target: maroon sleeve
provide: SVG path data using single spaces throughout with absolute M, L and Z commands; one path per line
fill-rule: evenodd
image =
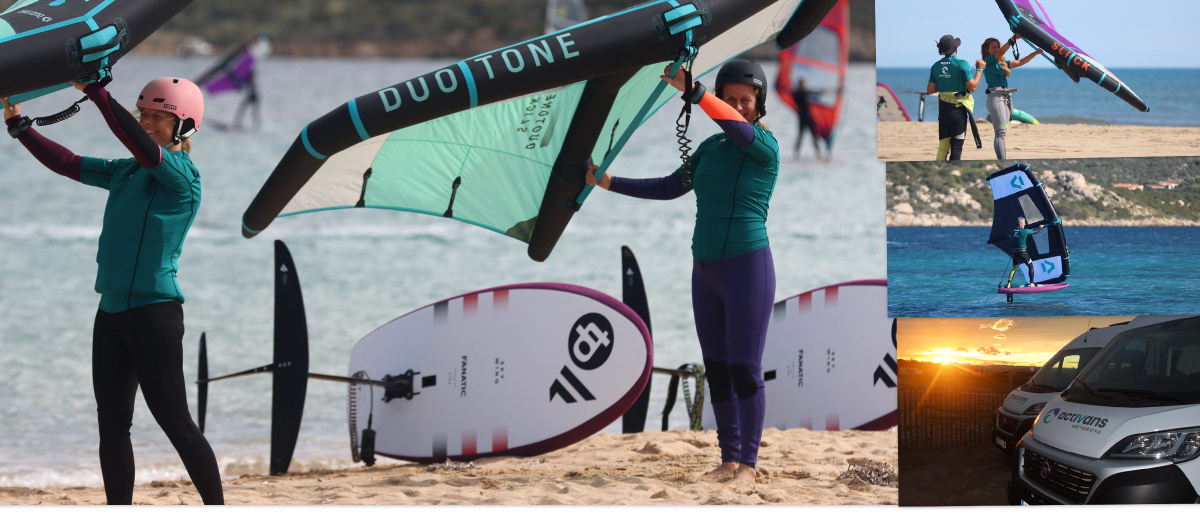
M 96 104 L 111 130 L 139 163 L 146 168 L 153 168 L 162 162 L 162 148 L 152 140 L 131 113 L 114 100 L 102 86 L 92 83 L 85 87 L 84 93 Z
M 58 174 L 76 181 L 80 181 L 82 157 L 74 153 L 43 136 L 30 126 L 18 139 L 30 152 L 37 160 L 52 171 Z M 17 116 L 6 120 L 6 125 L 10 127 L 14 125 L 20 120 Z

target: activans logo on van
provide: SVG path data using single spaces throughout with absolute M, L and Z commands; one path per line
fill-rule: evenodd
M 1092 415 L 1063 412 L 1058 408 L 1054 408 L 1049 411 L 1042 418 L 1042 423 L 1049 423 L 1056 420 L 1071 423 L 1073 428 L 1095 433 L 1099 433 L 1101 429 L 1107 425 L 1108 419 Z

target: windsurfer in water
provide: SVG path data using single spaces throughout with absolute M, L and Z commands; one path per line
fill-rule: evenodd
M 693 234 L 692 304 L 711 394 L 722 464 L 705 476 L 715 477 L 733 473 L 733 482 L 754 483 L 765 409 L 761 361 L 775 293 L 775 272 L 765 226 L 766 216 L 779 169 L 779 143 L 761 120 L 765 114 L 766 75 L 758 64 L 742 59 L 727 62 L 717 74 L 714 92 L 707 92 L 697 81 L 694 95 L 686 100 L 699 105 L 723 130 L 701 143 L 686 164 L 667 177 L 644 179 L 617 178 L 606 172 L 598 179 L 594 175 L 598 166 L 589 167 L 586 183 L 636 198 L 673 200 L 695 189 L 698 215 Z M 672 77 L 661 76 L 682 92 L 687 88 L 682 72 Z
M 1017 90 L 1008 88 L 1008 79 L 1011 75 L 1011 70 L 1024 65 L 1043 51 L 1039 49 L 1019 60 L 1008 60 L 1005 54 L 1021 35 L 1015 35 L 1002 46 L 997 38 L 988 38 L 981 46 L 982 59 L 976 62 L 977 68 L 982 69 L 987 85 L 986 91 L 987 95 L 986 105 L 994 128 L 994 148 L 997 158 L 1001 160 L 1006 160 L 1005 141 L 1006 131 L 1011 119 L 1012 107 L 1011 93 Z
M 977 68 L 972 75 L 970 64 L 956 57 L 957 48 L 961 45 L 961 40 L 948 34 L 941 37 L 937 44 L 938 53 L 943 56 L 932 66 L 927 88 L 927 94 L 938 94 L 939 103 L 939 144 L 936 160 L 960 160 L 968 124 L 972 124 L 972 129 L 977 139 L 972 112 L 974 104 L 972 93 L 976 90 L 982 76 L 983 70 Z
M 799 122 L 799 129 L 794 149 L 798 158 L 800 153 L 802 142 L 806 132 L 812 135 L 814 146 L 818 159 L 824 159 L 821 154 L 821 145 L 823 138 L 816 132 L 816 125 L 809 110 L 809 102 L 808 98 L 810 93 L 819 93 L 819 91 L 808 91 L 806 80 L 800 79 L 796 87 L 792 91 L 792 96 L 796 106 Z
M 1012 246 L 1012 258 L 1013 266 L 1008 277 L 1006 288 L 1011 288 L 1012 280 L 1020 264 L 1026 264 L 1029 271 L 1029 280 L 1028 287 L 1034 287 L 1037 285 L 1034 281 L 1034 267 L 1032 261 L 1027 253 L 1026 241 L 1028 236 L 1040 232 L 1044 227 L 1040 227 L 1034 230 L 1026 229 L 1026 219 L 1023 217 L 1017 217 L 1017 227 L 1013 229 L 1009 236 Z
M 132 504 L 136 468 L 130 437 L 136 395 L 139 385 L 148 408 L 178 452 L 191 479 L 205 504 L 224 504 L 218 463 L 210 446 L 189 414 L 182 363 L 183 297 L 176 279 L 181 248 L 201 202 L 200 174 L 190 159 L 191 135 L 200 127 L 204 106 L 202 92 L 191 81 L 170 77 L 155 79 L 145 86 L 137 102 L 137 118 L 124 108 L 100 85 L 75 83 L 98 108 L 111 130 L 134 157 L 123 159 L 102 159 L 79 156 L 39 134 L 19 107 L 3 99 L 5 121 L 9 131 L 49 170 L 73 180 L 108 191 L 97 255 L 98 272 L 94 290 L 102 295 L 94 321 L 92 348 L 92 380 L 97 407 L 100 463 L 107 504 Z

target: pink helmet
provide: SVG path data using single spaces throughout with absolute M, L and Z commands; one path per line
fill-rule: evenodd
M 136 107 L 159 110 L 173 113 L 179 118 L 176 123 L 173 144 L 178 144 L 192 135 L 200 128 L 204 110 L 204 100 L 200 89 L 192 82 L 184 78 L 164 77 L 150 81 L 143 89 L 136 103 Z

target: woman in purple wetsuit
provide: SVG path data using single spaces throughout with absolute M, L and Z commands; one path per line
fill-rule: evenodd
M 686 165 L 667 177 L 648 179 L 626 179 L 605 174 L 597 180 L 592 165 L 586 182 L 617 193 L 640 198 L 665 200 L 677 198 L 694 189 L 697 203 L 696 225 L 693 234 L 692 298 L 696 326 L 705 364 L 721 453 L 721 464 L 706 476 L 714 477 L 733 473 L 733 482 L 754 483 L 765 408 L 761 360 L 775 292 L 774 266 L 764 224 L 779 168 L 778 143 L 761 119 L 765 115 L 766 75 L 758 64 L 738 59 L 725 64 L 717 74 L 714 95 L 697 82 L 691 102 L 699 105 L 723 130 L 699 145 Z M 686 83 L 680 74 L 665 80 L 684 92 Z

